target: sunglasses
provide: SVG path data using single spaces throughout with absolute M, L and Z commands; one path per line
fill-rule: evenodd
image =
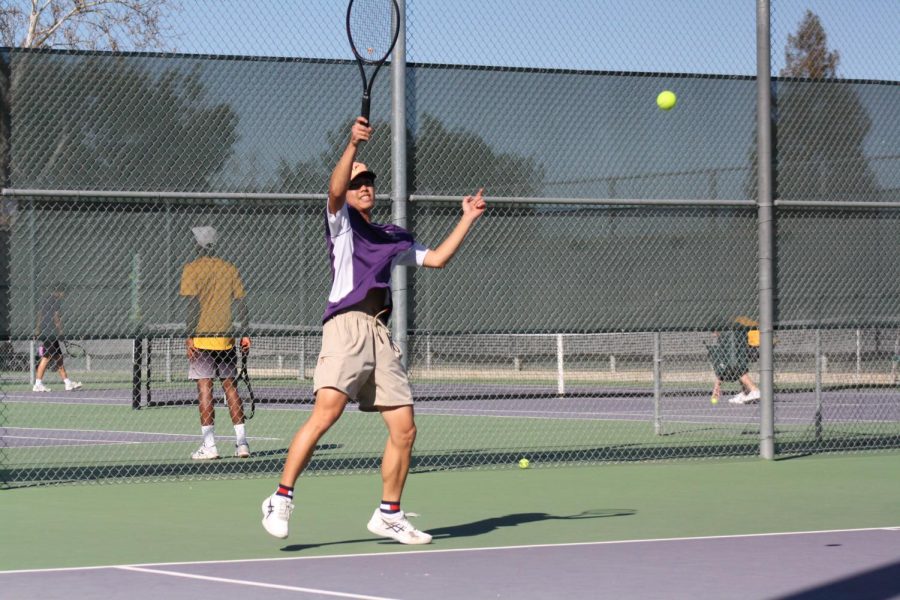
M 350 182 L 348 188 L 350 190 L 358 190 L 365 186 L 370 187 L 374 187 L 374 180 L 367 178 L 361 178 Z

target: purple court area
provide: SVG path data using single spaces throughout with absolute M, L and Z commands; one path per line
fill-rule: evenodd
M 191 600 L 201 597 L 240 598 L 286 598 L 419 599 L 442 600 L 504 598 L 519 600 L 629 598 L 825 599 L 900 598 L 900 527 L 874 529 L 604 542 L 477 549 L 441 550 L 439 541 L 427 550 L 411 550 L 396 545 L 397 551 L 363 555 L 302 557 L 302 548 L 283 547 L 283 558 L 236 561 L 100 567 L 73 569 L 0 572 L 0 587 L 5 597 L 25 600 L 51 598 L 108 599 L 112 590 L 128 590 L 129 600 Z M 392 545 L 374 539 L 373 544 Z

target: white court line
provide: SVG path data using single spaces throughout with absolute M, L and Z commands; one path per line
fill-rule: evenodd
M 876 527 L 761 533 L 638 539 L 546 544 L 538 544 L 469 548 L 418 550 L 410 550 L 398 552 L 379 552 L 307 556 L 198 561 L 193 561 L 74 567 L 11 570 L 0 570 L 0 575 L 94 570 L 116 568 L 122 568 L 205 565 L 332 559 L 355 558 L 399 557 L 411 554 L 435 554 L 553 548 L 614 545 L 687 541 L 701 541 L 808 535 L 881 531 L 900 531 L 900 525 Z
M 115 430 L 98 430 L 82 429 L 60 428 L 12 427 L 0 427 L 0 431 L 4 430 L 9 431 L 49 431 L 72 432 L 109 433 L 115 433 L 133 435 L 164 436 L 199 438 L 203 436 L 201 434 L 187 433 L 173 433 Z M 248 436 L 248 440 L 280 441 L 282 438 L 276 438 L 252 436 Z M 225 439 L 229 439 L 227 435 Z
M 97 397 L 81 395 L 77 392 L 66 392 L 64 396 L 51 392 L 49 396 L 44 393 L 40 393 L 34 392 L 26 394 L 18 394 L 14 392 L 6 392 L 5 402 L 11 400 L 34 403 L 56 403 L 61 404 L 66 403 L 79 404 L 81 400 L 98 401 L 106 401 L 105 403 L 114 405 L 117 403 L 122 405 L 131 403 L 130 390 L 122 389 L 122 396 L 114 396 L 116 395 Z
M 84 442 L 94 444 L 138 444 L 143 443 L 138 441 L 110 440 L 102 440 L 86 438 L 68 438 L 52 437 L 30 436 L 18 436 L 2 435 L 3 439 L 14 439 L 37 440 L 63 441 L 72 442 Z M 16 446 L 16 448 L 23 447 L 36 447 L 34 446 Z M 40 447 L 46 446 L 45 444 Z
M 245 580 L 241 580 L 184 573 L 129 566 L 117 567 L 117 569 L 193 579 L 223 583 L 235 584 L 253 587 L 302 592 L 363 600 L 396 600 L 390 598 L 325 590 L 321 589 L 300 587 Z

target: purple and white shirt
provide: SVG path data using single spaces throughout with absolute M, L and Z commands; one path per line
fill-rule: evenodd
M 357 210 L 345 204 L 336 214 L 331 214 L 326 207 L 326 237 L 331 263 L 332 285 L 323 319 L 323 323 L 338 313 L 362 301 L 372 288 L 389 288 L 392 269 L 395 265 L 421 266 L 428 251 L 426 247 L 416 242 L 411 234 L 401 227 L 391 224 L 368 223 Z M 389 303 L 391 294 L 386 294 Z

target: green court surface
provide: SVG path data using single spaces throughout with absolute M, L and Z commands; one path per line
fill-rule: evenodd
M 430 549 L 481 548 L 485 547 L 900 526 L 900 454 L 894 453 L 798 458 L 771 462 L 758 459 L 654 463 L 556 468 L 500 468 L 493 470 L 439 470 L 411 474 L 403 502 L 405 510 L 421 513 L 414 523 L 436 536 Z M 291 536 L 286 540 L 271 539 L 260 527 L 260 503 L 274 488 L 275 478 L 95 485 L 87 484 L 24 487 L 0 491 L 1 526 L 0 570 L 367 553 L 402 552 L 408 548 L 372 537 L 364 527 L 380 496 L 380 476 L 371 475 L 305 476 L 299 480 Z

